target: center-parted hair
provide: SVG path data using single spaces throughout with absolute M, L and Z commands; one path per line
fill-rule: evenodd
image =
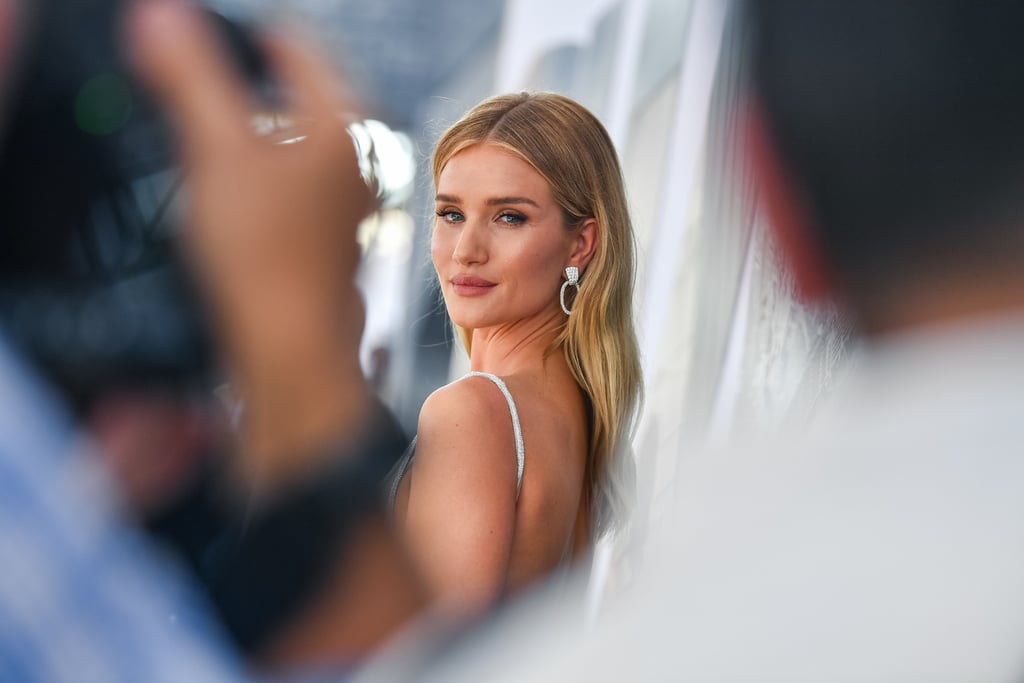
M 581 104 L 555 93 L 519 93 L 492 97 L 478 104 L 443 134 L 434 152 L 433 167 L 435 186 L 447 162 L 460 151 L 477 143 L 495 144 L 527 162 L 548 182 L 555 201 L 562 210 L 566 230 L 576 230 L 588 217 L 597 220 L 596 251 L 580 278 L 580 290 L 555 345 L 563 350 L 572 373 L 586 396 L 591 419 L 585 493 L 591 507 L 594 532 L 600 533 L 624 518 L 626 503 L 632 494 L 632 463 L 628 456 L 629 442 L 642 391 L 642 378 L 633 318 L 632 302 L 635 277 L 635 242 L 620 165 L 612 142 L 601 122 Z M 469 351 L 471 331 L 459 329 L 460 337 Z M 552 287 L 552 298 L 558 298 L 558 287 Z

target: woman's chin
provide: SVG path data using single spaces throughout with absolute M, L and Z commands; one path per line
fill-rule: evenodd
M 480 310 L 473 310 L 473 306 L 466 306 L 464 302 L 455 301 L 454 307 L 446 302 L 446 308 L 449 318 L 456 326 L 467 329 L 473 329 L 481 327 L 486 321 L 484 319 L 484 311 Z
M 459 315 L 452 316 L 449 312 L 449 316 L 454 325 L 464 329 L 474 329 L 481 326 L 479 319 L 473 316 Z

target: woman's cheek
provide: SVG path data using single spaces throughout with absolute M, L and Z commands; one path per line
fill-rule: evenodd
M 444 241 L 443 235 L 435 228 L 432 233 L 431 242 L 431 257 L 436 270 L 440 274 L 443 264 L 447 262 L 448 257 L 451 253 L 451 249 L 446 251 Z

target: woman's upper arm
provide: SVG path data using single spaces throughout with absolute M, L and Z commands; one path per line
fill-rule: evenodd
M 472 610 L 481 608 L 499 597 L 505 585 L 515 524 L 516 500 L 516 462 L 514 437 L 507 405 L 499 390 L 484 378 L 468 378 L 437 391 L 424 403 L 419 422 L 415 461 L 411 469 L 408 504 L 404 527 L 410 548 L 432 592 L 448 604 Z

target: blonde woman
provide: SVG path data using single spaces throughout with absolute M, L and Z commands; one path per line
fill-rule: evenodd
M 587 109 L 565 97 L 547 92 L 493 97 L 476 106 L 442 136 L 434 154 L 436 214 L 432 237 L 432 255 L 446 307 L 470 358 L 470 374 L 434 392 L 422 406 L 415 445 L 391 475 L 390 488 L 396 521 L 434 597 L 457 610 L 475 612 L 582 556 L 620 508 L 622 456 L 642 388 L 632 313 L 634 240 L 619 163 L 605 128 Z

